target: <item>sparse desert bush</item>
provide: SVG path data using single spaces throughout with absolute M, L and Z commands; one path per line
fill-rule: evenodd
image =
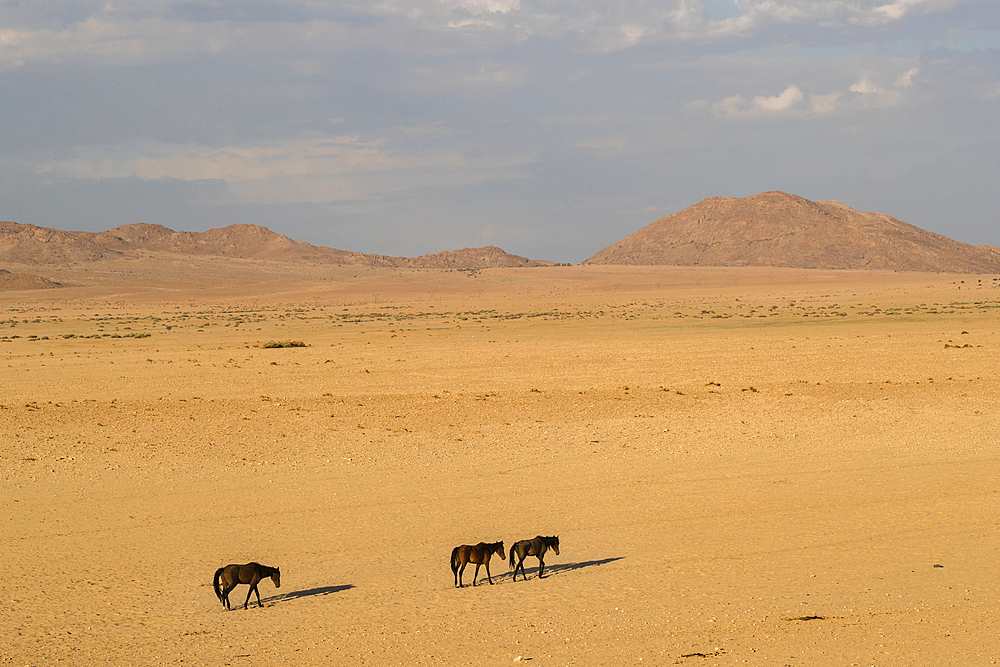
M 270 341 L 261 345 L 262 348 L 268 349 L 279 348 L 306 347 L 306 344 L 302 341 Z

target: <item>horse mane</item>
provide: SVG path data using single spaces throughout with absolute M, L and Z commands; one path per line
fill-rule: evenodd
M 248 564 L 255 567 L 261 572 L 261 577 L 271 577 L 275 573 L 280 573 L 279 568 L 265 565 L 256 562 Z

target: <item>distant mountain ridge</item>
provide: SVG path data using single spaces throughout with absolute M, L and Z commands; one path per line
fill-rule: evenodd
M 658 220 L 596 253 L 582 264 L 819 268 L 958 273 L 1000 273 L 1000 247 L 968 245 L 918 228 L 888 215 L 860 212 L 836 201 L 813 201 L 774 190 L 744 198 L 712 197 Z M 73 232 L 10 222 L 0 222 L 0 263 L 41 266 L 67 266 L 114 259 L 140 259 L 156 253 L 284 262 L 400 268 L 474 269 L 556 266 L 556 262 L 527 259 L 490 246 L 449 251 L 409 258 L 345 251 L 299 242 L 257 225 L 235 224 L 202 232 L 174 231 L 162 225 L 143 223 L 121 226 L 102 232 Z M 30 284 L 28 274 L 6 275 L 0 287 Z
M 743 198 L 717 197 L 706 199 L 677 213 L 662 218 L 596 253 L 584 264 L 708 266 L 761 266 L 799 268 L 887 270 L 921 272 L 1000 273 L 1000 249 L 992 246 L 972 246 L 926 231 L 887 215 L 861 212 L 835 201 L 814 202 L 795 195 L 774 191 Z
M 138 257 L 144 252 L 157 252 L 305 263 L 420 268 L 486 268 L 552 266 L 557 263 L 531 259 L 509 254 L 494 246 L 444 252 L 413 258 L 388 256 L 338 250 L 296 241 L 260 226 L 245 224 L 236 224 L 203 232 L 178 232 L 159 224 L 138 223 L 118 227 L 102 232 L 72 232 L 10 222 L 0 222 L 0 261 L 28 265 L 67 265 L 111 259 Z

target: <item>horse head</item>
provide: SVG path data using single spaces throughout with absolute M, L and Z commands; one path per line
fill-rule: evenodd
M 497 548 L 497 552 L 501 560 L 505 559 L 506 557 L 503 542 L 502 540 L 496 543 Z
M 557 556 L 560 552 L 559 549 L 559 540 L 558 536 L 548 538 L 548 543 L 554 551 Z
M 274 568 L 271 577 L 273 583 L 276 588 L 280 588 L 280 571 L 278 568 Z

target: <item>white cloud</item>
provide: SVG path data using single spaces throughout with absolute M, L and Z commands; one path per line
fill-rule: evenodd
M 717 116 L 727 118 L 762 117 L 788 115 L 801 115 L 807 112 L 798 105 L 804 100 L 804 95 L 800 88 L 794 85 L 790 85 L 777 95 L 771 96 L 755 96 L 749 103 L 740 95 L 731 96 L 711 106 L 713 113 Z
M 741 95 L 736 95 L 725 98 L 711 107 L 713 113 L 717 116 L 727 118 L 737 118 L 747 114 L 743 109 L 745 101 Z
M 133 65 L 168 61 L 181 56 L 197 53 L 248 52 L 276 52 L 291 49 L 316 53 L 328 53 L 341 50 L 353 43 L 345 26 L 323 19 L 301 24 L 272 24 L 262 23 L 243 26 L 220 22 L 196 23 L 158 17 L 135 18 L 100 13 L 60 29 L 35 29 L 25 28 L 0 30 L 0 69 L 20 68 L 29 63 L 43 63 L 60 66 L 108 66 Z
M 459 9 L 475 14 L 489 14 L 493 13 L 506 14 L 520 9 L 520 0 L 440 0 L 442 5 L 450 9 Z
M 88 151 L 86 156 L 37 163 L 35 169 L 40 173 L 61 174 L 70 178 L 116 178 L 137 177 L 145 179 L 172 178 L 184 180 L 217 179 L 232 181 L 255 180 L 277 175 L 302 176 L 317 172 L 340 173 L 417 166 L 419 161 L 396 158 L 389 154 L 379 142 L 364 142 L 356 137 L 345 136 L 333 138 L 305 139 L 254 145 L 211 148 L 195 145 L 149 144 L 133 149 L 100 148 Z
M 876 94 L 884 92 L 881 88 L 876 85 L 870 76 L 866 75 L 849 88 L 849 91 L 861 94 Z
M 839 27 L 857 25 L 883 25 L 899 21 L 908 16 L 945 11 L 957 5 L 976 0 L 897 0 L 887 3 L 882 0 L 734 0 L 734 4 L 755 24 L 774 22 L 787 24 L 800 23 L 810 23 L 823 27 Z
M 769 113 L 777 113 L 786 112 L 790 110 L 799 102 L 803 99 L 803 92 L 796 86 L 790 84 L 783 92 L 776 96 L 768 97 L 755 97 L 753 101 L 753 106 Z
M 913 77 L 919 72 L 919 68 L 913 67 L 901 74 L 897 79 L 895 83 L 896 87 L 906 88 L 913 85 Z
M 739 14 L 720 20 L 709 13 L 710 0 L 415 0 L 382 0 L 373 3 L 345 0 L 332 4 L 307 1 L 297 7 L 296 19 L 281 18 L 281 3 L 273 3 L 273 11 L 226 9 L 226 4 L 184 5 L 190 9 L 184 15 L 173 2 L 154 0 L 145 2 L 82 4 L 80 21 L 56 25 L 46 11 L 25 9 L 31 2 L 0 10 L 0 68 L 20 67 L 32 62 L 77 66 L 158 62 L 194 53 L 258 53 L 290 51 L 311 56 L 377 44 L 388 50 L 431 52 L 466 47 L 481 48 L 485 43 L 519 44 L 534 36 L 562 41 L 575 50 L 607 53 L 663 41 L 720 43 L 737 37 L 748 38 L 774 24 L 813 26 L 838 29 L 889 24 L 910 16 L 944 11 L 969 0 L 771 0 L 732 0 Z M 378 18 L 374 23 L 337 19 L 343 14 Z M 464 45 L 442 44 L 438 40 L 456 38 L 467 40 Z
M 310 202 L 315 203 L 348 199 L 380 198 L 392 193 L 413 188 L 524 178 L 522 167 L 536 159 L 528 154 L 470 159 L 456 151 L 436 148 L 390 149 L 386 140 L 366 141 L 354 136 L 308 138 L 286 141 L 214 148 L 195 145 L 151 144 L 127 148 L 110 147 L 89 149 L 76 156 L 35 162 L 30 165 L 35 173 L 62 180 L 83 180 L 123 178 L 197 180 L 221 180 L 228 184 L 230 193 L 242 200 L 271 203 Z M 402 127 L 398 137 L 403 141 L 408 133 Z
M 810 100 L 812 113 L 819 115 L 828 114 L 834 112 L 837 108 L 838 101 L 842 98 L 842 93 L 833 93 L 823 95 L 817 94 L 811 95 Z
M 857 82 L 850 86 L 849 91 L 857 94 L 856 101 L 858 106 L 865 108 L 886 108 L 896 106 L 905 100 L 904 96 L 899 90 L 890 90 L 878 85 L 869 74 L 864 74 Z M 900 88 L 905 88 L 912 85 L 912 78 L 919 69 L 912 68 L 897 77 L 895 87 Z
M 815 93 L 809 95 L 807 104 L 805 94 L 797 85 L 789 85 L 781 93 L 771 96 L 756 96 L 749 100 L 740 95 L 729 96 L 710 106 L 711 111 L 716 117 L 733 119 L 748 118 L 813 118 L 851 109 L 878 109 L 892 107 L 904 102 L 906 98 L 901 91 L 880 86 L 872 75 L 864 73 L 844 92 Z M 912 80 L 919 68 L 910 68 L 896 78 L 895 88 L 906 88 L 912 86 Z M 707 103 L 697 99 L 682 106 L 686 112 L 693 113 L 704 109 Z
M 738 119 L 751 118 L 817 119 L 859 110 L 883 108 L 912 101 L 927 104 L 934 92 L 930 87 L 919 96 L 913 95 L 911 89 L 929 84 L 930 74 L 922 75 L 927 65 L 921 65 L 919 58 L 886 57 L 874 58 L 867 55 L 841 56 L 816 59 L 806 59 L 795 54 L 783 59 L 759 57 L 711 56 L 695 60 L 675 59 L 653 64 L 645 64 L 642 69 L 663 77 L 696 83 L 688 99 L 675 101 L 681 114 L 694 117 L 708 113 L 718 118 Z M 715 95 L 706 97 L 706 91 L 696 84 L 700 81 L 746 81 L 739 95 L 728 85 L 717 87 Z M 760 90 L 774 94 L 751 94 Z
M 964 0 L 894 0 L 893 2 L 876 6 L 871 11 L 871 17 L 875 19 L 882 17 L 885 22 L 897 21 L 910 14 L 925 14 L 949 9 L 961 3 Z

